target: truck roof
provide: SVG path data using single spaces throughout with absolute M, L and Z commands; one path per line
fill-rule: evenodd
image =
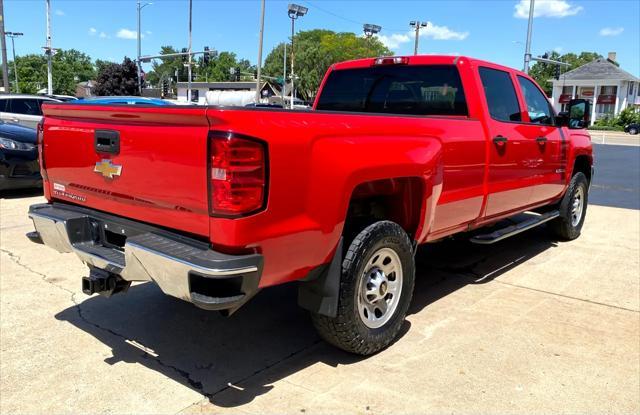
M 410 55 L 406 56 L 391 56 L 394 58 L 408 59 L 408 65 L 447 64 L 455 64 L 461 61 L 465 61 L 477 64 L 484 64 L 498 69 L 502 69 L 506 71 L 513 71 L 526 76 L 522 71 L 502 65 L 467 56 L 457 55 Z M 341 62 L 335 64 L 330 68 L 333 70 L 337 70 L 359 68 L 368 67 L 372 65 L 376 59 L 386 57 L 377 57 L 373 58 L 366 58 Z

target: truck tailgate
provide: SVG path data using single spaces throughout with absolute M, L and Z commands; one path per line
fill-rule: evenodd
M 44 132 L 43 159 L 46 170 L 48 191 L 53 200 L 73 203 L 118 215 L 203 236 L 209 236 L 207 174 L 207 136 L 209 128 L 205 107 L 156 106 L 152 107 L 56 104 L 43 106 L 44 118 Z

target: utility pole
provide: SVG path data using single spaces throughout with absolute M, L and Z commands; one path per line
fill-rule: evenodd
M 414 28 L 415 32 L 414 54 L 415 55 L 419 54 L 418 53 L 419 37 L 420 28 L 426 28 L 428 23 L 427 22 L 415 21 L 410 21 L 410 26 Z
M 192 84 L 191 86 L 192 80 L 192 53 L 191 55 L 192 49 L 192 0 L 189 0 L 189 25 L 188 54 L 189 52 L 188 59 L 188 80 L 187 99 L 189 103 L 192 99 L 192 90 L 191 92 Z
M 52 56 L 54 52 L 52 48 L 51 31 L 51 13 L 50 0 L 46 0 L 46 16 L 47 22 L 46 27 L 47 35 L 45 51 L 47 56 L 47 95 L 53 95 L 52 74 Z
M 288 14 L 291 20 L 291 98 L 290 109 L 293 109 L 294 105 L 295 88 L 294 85 L 295 80 L 294 69 L 294 36 L 295 32 L 294 23 L 299 17 L 303 16 L 308 12 L 308 8 L 294 4 L 289 4 L 288 9 Z
M 530 49 L 531 45 L 532 29 L 534 13 L 534 8 L 535 0 L 530 0 L 530 7 L 528 21 L 527 36 L 525 49 L 524 60 L 524 66 L 523 71 L 527 74 L 529 71 L 529 67 L 531 59 L 531 53 Z
M 2 61 L 2 71 L 4 91 L 6 93 L 10 92 L 9 84 L 8 67 L 6 45 L 6 41 L 4 27 L 4 19 L 3 0 L 0 0 L 0 34 Z
M 263 38 L 264 28 L 265 6 L 265 0 L 261 0 L 261 16 L 260 20 L 259 41 L 258 61 L 257 68 L 256 91 L 256 103 L 259 103 L 261 98 L 261 70 L 262 60 Z
M 287 49 L 287 45 L 288 44 L 284 43 L 284 48 L 283 69 L 283 74 L 282 95 L 282 104 L 284 109 L 285 103 L 285 89 L 286 85 L 287 67 L 286 63 Z
M 19 32 L 5 32 L 5 34 L 11 38 L 12 44 L 12 50 L 14 67 L 15 87 L 15 92 L 20 94 L 20 90 L 18 80 L 17 64 L 16 60 L 15 47 L 15 43 L 14 41 L 16 37 L 23 36 L 23 33 Z

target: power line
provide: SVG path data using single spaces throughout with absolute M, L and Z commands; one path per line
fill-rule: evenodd
M 351 23 L 362 27 L 367 22 L 359 21 L 355 20 L 341 15 L 333 12 L 308 1 L 301 1 L 304 3 L 313 8 L 332 16 Z M 398 31 L 403 32 L 407 31 L 406 29 L 388 28 L 386 26 L 382 26 L 389 31 Z

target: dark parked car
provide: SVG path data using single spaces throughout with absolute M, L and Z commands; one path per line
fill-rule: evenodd
M 116 104 L 121 105 L 157 105 L 161 106 L 168 105 L 176 105 L 171 102 L 156 98 L 151 98 L 136 96 L 103 96 L 101 97 L 92 97 L 72 102 L 75 103 L 85 103 L 107 105 L 112 105 Z
M 630 124 L 625 126 L 624 131 L 630 134 L 634 135 L 639 133 L 640 131 L 640 123 L 632 123 Z
M 0 191 L 15 189 L 38 187 L 42 186 L 42 181 L 39 169 L 38 154 L 36 144 L 36 130 L 13 123 L 0 122 Z

